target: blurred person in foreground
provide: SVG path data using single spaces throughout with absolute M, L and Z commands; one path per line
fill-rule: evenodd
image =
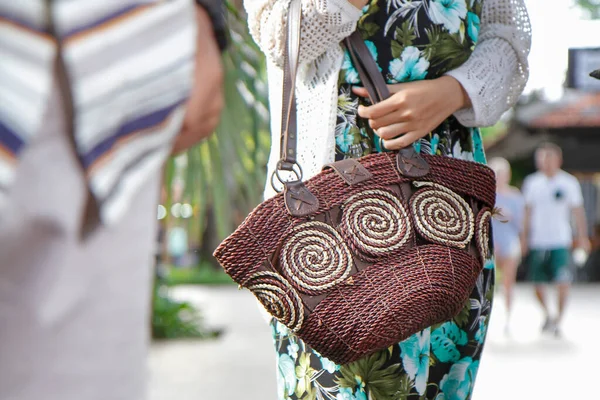
M 575 177 L 562 170 L 562 149 L 555 144 L 547 143 L 539 147 L 534 155 L 538 171 L 525 179 L 522 189 L 526 203 L 525 226 L 526 239 L 524 244 L 529 252 L 527 260 L 530 271 L 530 278 L 535 284 L 535 293 L 545 314 L 545 320 L 542 330 L 560 337 L 560 325 L 563 319 L 572 277 L 571 266 L 571 248 L 580 248 L 589 253 L 590 243 L 587 233 L 587 226 L 580 184 Z M 551 315 L 546 301 L 545 284 L 555 284 L 558 288 L 558 312 L 556 316 Z M 575 221 L 576 233 L 572 233 L 572 217 Z
M 489 165 L 495 172 L 497 181 L 496 206 L 500 212 L 501 216 L 492 220 L 495 256 L 497 268 L 501 270 L 505 292 L 506 316 L 505 333 L 509 334 L 509 323 L 512 306 L 513 289 L 516 279 L 517 269 L 521 260 L 522 251 L 521 245 L 523 230 L 523 221 L 525 209 L 525 203 L 522 195 L 518 189 L 510 185 L 511 175 L 511 168 L 509 162 L 503 158 L 497 157 L 490 160 Z
M 223 47 L 223 16 L 220 2 L 196 4 L 192 0 L 99 2 L 90 0 L 66 1 L 0 1 L 0 399 L 23 400 L 136 400 L 145 398 L 146 370 L 153 255 L 157 226 L 157 204 L 163 163 L 170 153 L 183 151 L 209 135 L 217 124 L 222 104 L 222 71 L 219 46 Z

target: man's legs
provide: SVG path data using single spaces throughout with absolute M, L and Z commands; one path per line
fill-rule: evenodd
M 570 289 L 570 283 L 562 283 L 557 286 L 558 288 L 559 302 L 558 315 L 556 319 L 556 325 L 559 326 L 562 321 L 567 302 Z
M 551 319 L 548 307 L 546 301 L 546 291 L 544 286 L 540 284 L 536 284 L 534 288 L 536 297 L 542 308 L 545 316 L 545 320 L 544 325 L 542 329 L 545 330 L 549 329 L 551 323 Z
M 549 252 L 542 250 L 530 250 L 527 260 L 529 268 L 530 279 L 535 283 L 534 289 L 536 297 L 543 310 L 545 317 L 545 321 L 542 329 L 545 330 L 549 329 L 551 322 L 549 310 L 546 300 L 546 292 L 544 284 L 549 282 L 550 278 L 547 273 L 547 265 L 549 257 Z
M 558 294 L 558 313 L 555 322 L 555 334 L 560 336 L 560 325 L 562 321 L 566 307 L 572 279 L 572 272 L 570 266 L 570 250 L 566 248 L 552 250 L 550 265 L 551 265 L 553 274 L 553 280 L 557 282 Z
M 4 215 L 0 225 L 0 399 L 15 400 L 136 400 L 144 398 L 146 354 L 149 337 L 148 319 L 152 270 L 152 252 L 155 242 L 156 208 L 159 180 L 158 176 L 141 189 L 130 211 L 121 223 L 110 229 L 102 228 L 83 243 L 78 238 L 86 195 L 84 180 L 68 139 L 60 99 L 56 89 L 40 133 L 27 148 L 18 167 L 16 184 L 10 194 L 8 215 Z

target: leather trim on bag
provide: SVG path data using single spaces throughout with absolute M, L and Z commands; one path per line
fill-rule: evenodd
M 351 186 L 368 180 L 372 178 L 372 175 L 361 163 L 354 159 L 345 159 L 332 163 L 328 164 L 322 169 L 333 169 L 345 182 Z

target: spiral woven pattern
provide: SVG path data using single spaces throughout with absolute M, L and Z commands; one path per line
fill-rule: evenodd
M 412 213 L 414 217 L 416 230 L 426 239 L 434 243 L 461 248 L 465 248 L 472 239 L 474 232 L 474 218 L 473 211 L 462 197 L 443 186 L 429 182 L 413 182 L 414 186 L 423 188 L 414 193 L 410 201 Z
M 287 207 L 283 194 L 278 194 L 259 205 L 215 252 L 215 256 L 231 277 L 237 282 L 253 291 L 268 311 L 320 354 L 341 365 L 388 347 L 429 326 L 449 320 L 463 308 L 484 265 L 482 260 L 493 251 L 488 211 L 493 214 L 496 186 L 493 171 L 480 164 L 448 157 L 422 155 L 431 169 L 427 175 L 415 180 L 399 172 L 396 152 L 370 154 L 358 160 L 371 176 L 366 182 L 350 183 L 331 167 L 305 182 L 306 188 L 318 199 L 319 209 L 309 217 L 294 217 Z M 405 229 L 410 237 L 401 246 Z M 372 200 L 362 196 L 367 190 Z M 398 204 L 403 205 L 405 212 L 399 211 Z
M 348 198 L 345 204 L 340 229 L 348 241 L 358 252 L 371 257 L 378 257 L 390 253 L 403 247 L 410 238 L 411 230 L 411 224 L 405 207 L 395 195 L 387 191 L 377 189 L 375 190 L 366 190 Z
M 491 256 L 491 251 L 489 243 L 490 241 L 491 225 L 492 213 L 490 209 L 486 207 L 482 209 L 479 213 L 477 217 L 477 223 L 476 240 L 479 252 L 483 260 L 489 259 Z
M 353 260 L 351 252 L 339 233 L 329 225 L 316 221 L 311 221 L 296 226 L 287 239 L 280 255 L 280 263 L 283 274 L 303 293 L 317 295 L 342 282 L 349 277 L 352 270 Z
M 258 299 L 269 312 L 272 315 L 291 330 L 295 332 L 301 329 L 304 321 L 304 311 L 301 299 L 295 289 L 282 277 L 276 273 L 266 271 L 262 271 L 254 274 L 249 278 L 245 285 Z

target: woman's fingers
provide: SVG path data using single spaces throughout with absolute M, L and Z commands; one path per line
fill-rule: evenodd
M 359 106 L 358 111 L 359 116 L 366 119 L 374 119 L 379 118 L 400 108 L 405 104 L 405 94 L 399 90 L 398 85 L 388 85 L 392 94 L 389 98 L 371 106 L 367 107 L 363 106 Z M 362 87 L 353 87 L 353 92 L 357 95 L 363 97 L 368 97 L 368 91 Z
M 358 87 L 354 86 L 352 89 L 353 93 L 361 97 L 369 98 L 369 94 L 366 88 L 362 87 Z
M 369 94 L 366 88 L 362 87 L 354 86 L 352 88 L 353 92 L 357 95 L 365 98 L 369 97 Z M 389 90 L 391 94 L 394 94 L 401 90 L 402 86 L 406 85 L 404 84 L 390 84 L 392 85 L 387 85 Z
M 395 123 L 405 123 L 409 122 L 413 120 L 413 113 L 409 110 L 397 110 L 380 118 L 374 119 L 369 120 L 369 124 L 371 128 L 375 130 L 391 125 Z
M 379 103 L 373 105 L 368 107 L 363 106 L 359 106 L 358 111 L 359 116 L 366 119 L 375 119 L 380 118 L 390 113 L 402 108 L 405 104 L 405 97 L 403 92 L 400 92 Z
M 389 150 L 398 150 L 409 146 L 422 137 L 423 135 L 418 132 L 409 132 L 399 137 L 389 140 L 384 140 L 383 143 L 384 147 Z
M 408 123 L 404 122 L 400 122 L 398 123 L 394 123 L 375 130 L 376 134 L 383 139 L 388 140 L 393 139 L 398 136 L 405 134 L 411 131 L 411 127 Z

